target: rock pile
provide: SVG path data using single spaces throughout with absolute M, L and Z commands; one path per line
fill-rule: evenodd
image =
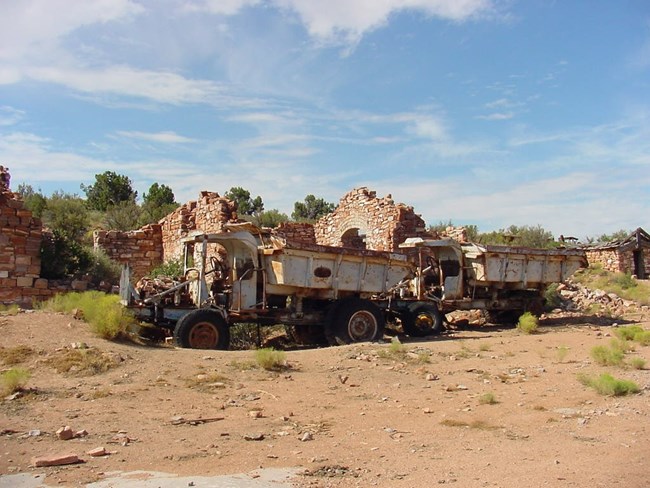
M 644 305 L 640 305 L 633 301 L 624 299 L 613 293 L 608 293 L 602 290 L 592 290 L 572 280 L 567 280 L 566 282 L 559 285 L 557 289 L 558 293 L 562 300 L 560 307 L 562 310 L 571 312 L 586 311 L 592 311 L 597 314 L 600 313 L 611 316 L 618 317 L 631 313 L 650 313 L 650 307 Z

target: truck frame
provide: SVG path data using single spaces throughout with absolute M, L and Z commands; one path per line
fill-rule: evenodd
M 124 268 L 120 289 L 122 303 L 130 308 L 139 319 L 170 330 L 179 346 L 204 349 L 229 349 L 231 325 L 242 323 L 264 325 L 285 324 L 299 343 L 328 343 L 332 345 L 381 340 L 387 321 L 400 323 L 405 333 L 416 337 L 441 332 L 445 314 L 455 310 L 481 309 L 500 319 L 517 316 L 527 310 L 537 311 L 541 308 L 544 290 L 550 283 L 563 281 L 585 263 L 584 252 L 577 250 L 546 250 L 458 243 L 452 240 L 426 240 L 413 237 L 400 246 L 410 254 L 395 253 L 288 242 L 274 236 L 257 232 L 250 226 L 234 224 L 221 233 L 193 235 L 182 240 L 185 267 L 183 278 L 168 290 L 146 297 L 138 293 L 131 284 L 129 266 Z

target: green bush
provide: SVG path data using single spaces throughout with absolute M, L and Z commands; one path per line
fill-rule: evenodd
M 31 376 L 30 372 L 24 368 L 12 368 L 0 374 L 0 384 L 2 388 L 2 392 L 3 396 L 22 390 Z
M 630 366 L 635 369 L 641 370 L 645 369 L 646 364 L 646 360 L 642 358 L 638 357 L 637 357 L 630 359 Z
M 151 270 L 148 274 L 152 277 L 157 277 L 161 276 L 173 278 L 177 278 L 182 276 L 184 272 L 184 268 L 183 261 L 179 259 L 167 261 L 157 266 Z
M 557 289 L 559 285 L 558 283 L 553 283 L 547 287 L 544 293 L 544 300 L 546 309 L 551 310 L 560 307 L 562 303 L 562 299 Z
M 494 393 L 490 392 L 484 394 L 479 397 L 479 403 L 482 404 L 493 405 L 498 403 L 498 402 Z
M 621 340 L 634 340 L 636 334 L 643 332 L 642 328 L 638 326 L 624 326 L 618 328 L 614 330 L 614 334 Z
M 58 312 L 71 313 L 76 309 L 82 312 L 84 320 L 89 324 L 92 331 L 100 337 L 111 340 L 125 337 L 127 331 L 136 321 L 120 303 L 118 295 L 108 295 L 102 292 L 94 291 L 79 293 L 78 292 L 57 295 L 43 304 L 44 309 Z
M 637 281 L 632 277 L 630 273 L 617 273 L 614 279 L 614 283 L 622 289 L 626 290 L 637 287 Z
M 278 351 L 271 348 L 263 348 L 255 351 L 255 358 L 258 365 L 265 370 L 274 371 L 281 370 L 287 367 L 286 360 L 286 355 L 284 351 Z
M 614 396 L 624 396 L 630 394 L 636 393 L 640 390 L 638 386 L 634 381 L 617 379 L 607 373 L 603 373 L 599 377 L 595 378 L 585 375 L 579 375 L 578 379 L 581 383 L 594 389 L 599 393 L 603 395 Z
M 118 284 L 120 279 L 121 272 L 121 268 L 120 264 L 110 259 L 102 249 L 92 251 L 91 257 L 91 263 L 87 272 L 91 282 L 96 286 L 100 284 L 103 281 L 113 284 Z
M 535 333 L 538 328 L 538 320 L 536 316 L 529 312 L 525 312 L 519 319 L 517 325 L 517 329 L 524 333 L 529 334 Z
M 92 252 L 77 241 L 69 237 L 64 233 L 55 229 L 52 233 L 44 233 L 43 235 L 40 253 L 41 257 L 41 277 L 49 279 L 59 279 L 64 278 L 78 274 L 83 274 L 89 269 L 93 261 Z
M 613 348 L 611 349 L 606 346 L 596 346 L 591 349 L 591 356 L 597 364 L 605 366 L 617 366 L 622 364 L 624 356 L 624 352 L 619 348 Z

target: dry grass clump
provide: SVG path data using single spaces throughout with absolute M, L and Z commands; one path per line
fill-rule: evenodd
M 499 403 L 496 398 L 495 394 L 491 392 L 487 392 L 479 397 L 479 404 L 486 405 L 493 405 Z
M 620 366 L 623 362 L 624 356 L 624 352 L 616 347 L 611 349 L 606 346 L 596 346 L 591 349 L 591 356 L 597 364 L 604 366 Z
M 3 396 L 5 396 L 22 390 L 31 376 L 31 374 L 26 368 L 12 368 L 0 374 L 0 388 Z
M 8 305 L 0 304 L 0 315 L 7 315 L 12 316 L 16 315 L 20 312 L 20 308 L 18 305 L 14 304 Z
M 630 359 L 630 366 L 635 369 L 641 370 L 645 369 L 646 364 L 646 360 L 642 358 L 638 357 L 637 357 Z
M 230 382 L 229 378 L 217 372 L 213 372 L 209 373 L 199 373 L 192 377 L 186 379 L 185 383 L 187 387 L 197 389 L 203 391 L 210 392 L 216 389 L 221 389 L 226 387 L 226 384 Z
M 287 368 L 286 353 L 283 351 L 279 351 L 272 348 L 263 348 L 255 351 L 255 359 L 258 366 L 267 371 L 279 371 Z
M 606 373 L 604 373 L 597 377 L 593 377 L 588 375 L 579 375 L 578 378 L 583 385 L 593 388 L 600 394 L 610 396 L 623 396 L 639 392 L 639 387 L 635 382 L 628 380 L 617 379 Z
M 440 423 L 445 426 L 454 427 L 460 427 L 476 429 L 481 430 L 494 430 L 499 428 L 498 426 L 494 426 L 483 420 L 476 420 L 469 422 L 453 419 L 443 419 Z
M 0 347 L 0 360 L 6 365 L 10 366 L 22 363 L 28 360 L 35 352 L 33 349 L 28 346 L 24 345 L 17 345 L 19 346 L 7 347 Z
M 116 365 L 115 361 L 109 356 L 100 352 L 95 349 L 67 349 L 55 352 L 52 356 L 47 359 L 46 363 L 60 373 L 66 373 L 78 376 L 88 376 L 100 374 L 106 372 Z

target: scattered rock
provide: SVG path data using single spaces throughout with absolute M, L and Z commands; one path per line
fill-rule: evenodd
M 109 454 L 104 447 L 98 447 L 86 452 L 88 453 L 87 454 L 92 457 L 98 457 L 105 456 Z
M 71 427 L 69 426 L 59 428 L 56 432 L 56 435 L 59 440 L 69 440 L 73 438 L 74 436 L 74 432 L 73 432 Z
M 85 462 L 76 455 L 74 454 L 60 454 L 62 455 L 57 455 L 32 458 L 31 465 L 35 467 L 41 467 L 56 466 L 73 464 Z
M 244 435 L 244 439 L 247 441 L 259 441 L 264 440 L 265 436 L 261 433 L 254 433 L 252 434 L 248 434 Z
M 300 441 L 303 442 L 310 441 L 314 439 L 313 435 L 309 432 L 304 432 L 300 438 Z

